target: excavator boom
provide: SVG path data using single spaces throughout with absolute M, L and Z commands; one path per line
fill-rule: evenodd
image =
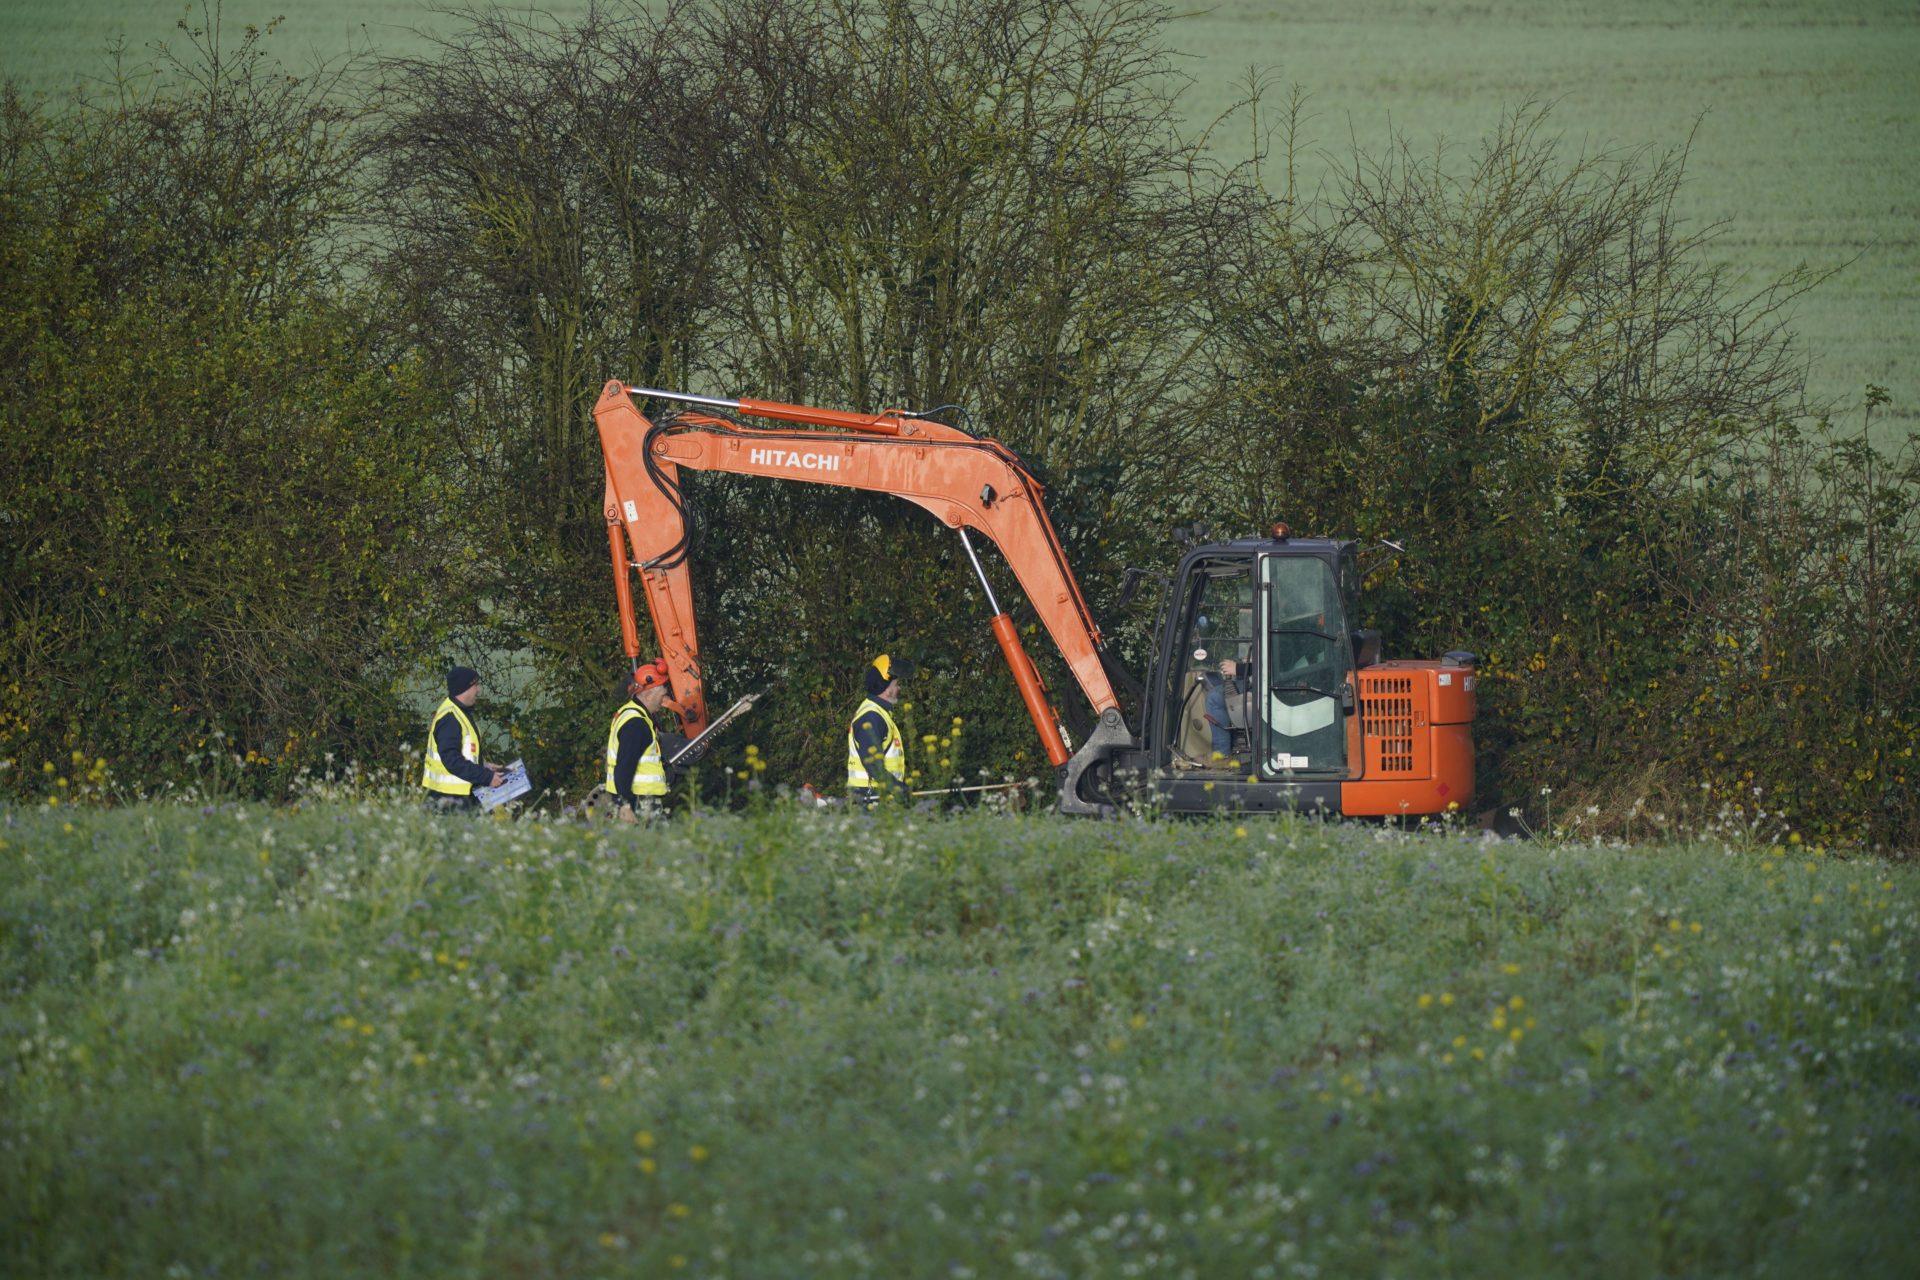
M 1130 740 L 1101 654 L 1102 638 L 1044 507 L 1042 487 L 1015 453 L 998 442 L 899 411 L 859 414 L 760 400 L 698 397 L 629 386 L 609 380 L 594 410 L 606 465 L 605 510 L 625 647 L 631 659 L 640 653 L 628 575 L 637 570 L 670 681 L 672 706 L 690 734 L 707 725 L 706 693 L 687 561 L 689 533 L 681 470 L 717 471 L 893 494 L 921 507 L 962 536 L 977 531 L 997 545 L 1102 726 L 1096 737 L 1111 745 Z M 1071 753 L 1044 684 L 1022 646 L 1011 618 L 1000 610 L 969 541 L 966 548 L 994 611 L 993 629 L 1049 757 L 1057 769 L 1067 767 Z M 690 406 L 656 423 L 641 415 L 636 398 L 660 399 Z M 786 425 L 766 428 L 740 419 L 757 418 Z M 1063 806 L 1076 807 L 1063 784 Z

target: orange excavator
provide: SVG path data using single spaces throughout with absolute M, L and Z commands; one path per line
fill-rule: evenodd
M 631 586 L 636 571 L 672 687 L 668 703 L 691 735 L 710 723 L 687 557 L 692 549 L 682 471 L 716 471 L 893 494 L 923 508 L 958 534 L 982 587 L 996 637 L 1055 774 L 1062 812 L 1105 815 L 1138 801 L 1171 812 L 1308 810 L 1355 816 L 1429 815 L 1465 807 L 1474 795 L 1474 655 L 1456 650 L 1435 661 L 1383 661 L 1379 632 L 1356 627 L 1360 579 L 1354 542 L 1292 537 L 1283 524 L 1264 537 L 1190 545 L 1169 582 L 1150 678 L 1142 685 L 1109 653 L 1045 508 L 1041 484 L 1015 452 L 999 442 L 901 409 L 862 414 L 752 399 L 719 399 L 629 386 L 608 381 L 594 410 L 605 461 L 605 513 L 625 651 L 636 661 L 640 651 Z M 972 541 L 974 533 L 995 544 L 1094 714 L 1090 732 L 1075 748 L 1011 615 L 1003 609 Z M 670 406 L 656 421 L 641 414 L 639 400 Z M 1135 720 L 1127 719 L 1115 683 L 1130 690 Z

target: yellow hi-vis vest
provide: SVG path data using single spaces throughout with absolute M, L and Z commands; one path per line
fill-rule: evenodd
M 881 764 L 894 779 L 905 781 L 906 765 L 903 739 L 897 726 L 885 708 L 869 697 L 861 703 L 848 729 L 847 784 L 849 790 L 874 790 L 874 782 L 867 769 L 867 761 L 863 760 L 851 726 L 871 711 L 878 713 L 888 729 Z
M 630 700 L 620 708 L 612 722 L 606 746 L 606 768 L 605 789 L 608 793 L 618 795 L 615 774 L 619 750 L 618 738 L 621 729 L 636 717 L 644 719 L 652 735 L 652 739 L 636 766 L 632 781 L 632 791 L 635 796 L 665 796 L 668 791 L 659 738 L 651 717 L 641 705 Z
M 465 759 L 476 764 L 480 762 L 479 742 L 476 730 L 462 707 L 450 697 L 440 704 L 430 722 L 425 754 L 422 787 L 445 795 L 464 796 L 472 794 L 473 784 L 459 778 L 447 769 L 440 756 L 435 734 L 439 721 L 449 713 L 455 716 L 462 728 L 461 753 Z

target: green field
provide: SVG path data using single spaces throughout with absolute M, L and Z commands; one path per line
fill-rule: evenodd
M 1738 829 L 1642 847 L 1506 842 L 1282 819 L 1154 824 L 979 815 L 949 820 L 771 811 L 634 830 L 428 819 L 403 798 L 385 803 L 0 809 L 0 1273 L 16 1276 L 1114 1276 L 1914 1274 L 1920 1255 L 1916 872 L 1747 839 Z
M 1530 100 L 1553 104 L 1553 118 L 1572 144 L 1666 149 L 1685 144 L 1696 123 L 1684 212 L 1695 221 L 1725 224 L 1716 260 L 1754 285 L 1800 266 L 1847 269 L 1799 305 L 1797 328 L 1816 363 L 1809 390 L 1814 397 L 1856 407 L 1866 383 L 1886 386 L 1895 402 L 1882 439 L 1907 439 L 1920 421 L 1920 132 L 1920 8 L 1906 2 L 1802 0 L 1572 0 L 1555 3 L 1364 0 L 1335 6 L 1290 0 L 1240 0 L 1193 21 L 1190 49 L 1205 60 L 1204 87 L 1232 66 L 1260 62 L 1309 93 L 1314 135 L 1327 148 L 1381 154 L 1396 131 L 1424 150 L 1444 138 L 1469 147 L 1493 128 L 1502 110 Z
M 1894 398 L 1874 434 L 1889 443 L 1909 438 L 1920 419 L 1920 107 L 1920 10 L 1903 0 L 1567 0 L 1563 3 L 1361 0 L 1335 5 L 1289 0 L 1230 0 L 1177 21 L 1174 41 L 1189 57 L 1189 116 L 1202 121 L 1228 106 L 1251 65 L 1270 69 L 1282 90 L 1296 84 L 1308 94 L 1312 144 L 1299 175 L 1311 186 L 1357 146 L 1378 156 L 1396 131 L 1420 148 L 1470 146 L 1494 127 L 1502 111 L 1531 100 L 1554 103 L 1554 121 L 1573 144 L 1668 148 L 1694 140 L 1685 214 L 1726 227 L 1715 259 L 1754 287 L 1798 266 L 1846 269 L 1798 306 L 1796 326 L 1815 365 L 1809 391 L 1817 400 L 1836 402 L 1849 423 L 1868 382 L 1887 387 Z M 30 88 L 53 92 L 105 70 L 99 53 L 119 34 L 133 52 L 167 35 L 184 6 L 154 2 L 13 0 L 0 11 L 0 67 Z M 347 0 L 288 7 L 236 0 L 225 7 L 228 28 L 289 11 L 277 45 L 289 62 L 361 49 L 419 52 L 419 29 L 449 30 L 453 24 L 426 4 Z M 585 12 L 580 0 L 552 0 L 539 7 L 568 19 Z

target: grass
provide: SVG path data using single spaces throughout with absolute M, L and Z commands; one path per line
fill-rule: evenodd
M 1725 223 L 1715 260 L 1754 288 L 1796 267 L 1845 270 L 1798 305 L 1794 323 L 1815 363 L 1809 393 L 1851 421 L 1868 382 L 1888 388 L 1893 403 L 1876 421 L 1875 438 L 1896 445 L 1920 427 L 1920 169 L 1919 13 L 1906 0 L 1689 0 L 1569 0 L 1552 6 L 1508 0 L 1427 4 L 1401 0 L 1230 0 L 1180 18 L 1171 31 L 1194 82 L 1185 100 L 1191 120 L 1208 120 L 1231 104 L 1249 67 L 1263 67 L 1309 94 L 1309 146 L 1297 174 L 1309 190 L 1345 162 L 1352 145 L 1379 156 L 1396 130 L 1424 149 L 1446 140 L 1463 149 L 1493 131 L 1503 109 L 1531 100 L 1556 103 L 1553 120 L 1570 138 L 1595 145 L 1676 147 L 1692 139 L 1691 180 L 1680 211 L 1697 223 Z M 120 34 L 138 62 L 144 46 L 169 37 L 186 4 L 15 0 L 0 11 L 0 71 L 49 93 L 103 73 L 102 51 Z M 417 31 L 454 29 L 426 0 L 336 0 L 302 7 L 227 0 L 227 29 L 291 13 L 272 46 L 292 65 L 357 49 L 416 54 L 426 48 Z M 584 0 L 544 0 L 538 7 L 571 21 L 585 12 Z M 1224 137 L 1227 148 L 1245 147 L 1249 131 L 1236 128 Z
M 229 805 L 0 809 L 0 1273 L 15 1275 L 1011 1276 L 1457 1274 L 1912 1274 L 1919 1252 L 1915 870 L 1720 839 L 1637 848 L 1515 842 L 1278 820 L 1141 824 L 980 815 L 948 820 L 780 811 L 682 818 L 651 831 L 426 818 L 406 802 L 328 801 L 282 811 Z

